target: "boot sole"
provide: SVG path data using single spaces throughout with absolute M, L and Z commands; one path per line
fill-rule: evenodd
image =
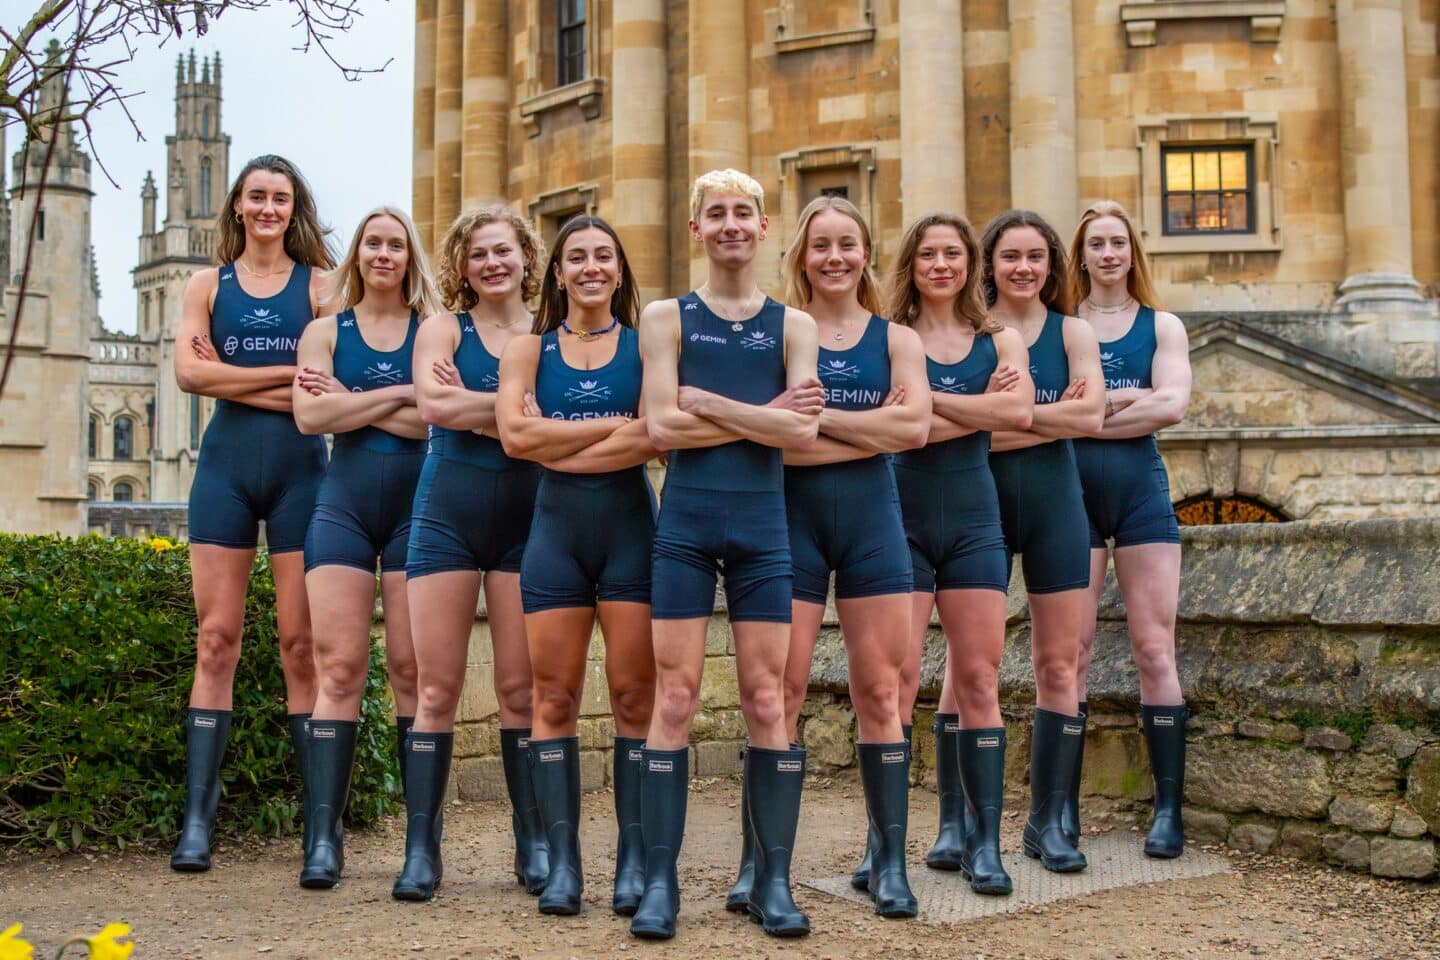
M 727 896 L 725 908 L 728 912 L 737 913 L 748 913 L 748 893 L 741 895 L 733 895 Z
M 578 901 L 574 903 L 557 903 L 543 904 L 539 905 L 539 913 L 546 915 L 571 916 L 578 915 L 581 911 L 581 905 Z
M 938 858 L 940 857 L 932 858 L 927 856 L 925 863 L 928 868 L 941 871 L 950 872 L 960 871 L 963 867 L 958 859 Z
M 338 877 L 333 878 L 327 875 L 314 875 L 310 876 L 302 875 L 299 880 L 299 885 L 305 889 L 328 890 L 333 889 L 338 885 L 339 881 Z
M 863 891 L 868 891 L 869 885 L 869 877 L 868 873 L 863 874 L 857 873 L 850 878 L 850 886 L 855 889 Z
M 169 865 L 173 871 L 185 873 L 198 873 L 210 871 L 212 864 L 208 859 L 204 860 L 197 858 L 178 858 L 172 857 Z
M 673 939 L 675 935 L 675 929 L 657 925 L 636 925 L 633 921 L 629 932 L 636 937 L 648 940 L 666 940 Z
M 761 925 L 762 929 L 766 934 L 779 938 L 797 938 L 809 935 L 811 931 L 809 925 L 769 926 L 760 912 L 747 907 L 748 916 L 750 921 Z
M 404 902 L 424 902 L 432 900 L 440 886 L 439 880 L 429 889 L 419 886 L 395 887 L 392 891 L 392 899 Z
M 1179 849 L 1152 847 L 1147 845 L 1144 850 L 1144 854 L 1148 857 L 1155 859 L 1175 859 L 1180 857 L 1183 853 L 1183 847 Z
M 1024 855 L 1032 859 L 1038 859 L 1041 863 L 1042 867 L 1048 871 L 1056 873 L 1071 873 L 1082 872 L 1088 867 L 1088 863 L 1083 859 L 1077 863 L 1060 862 L 1047 857 L 1041 852 L 1032 848 L 1027 844 L 1023 846 Z

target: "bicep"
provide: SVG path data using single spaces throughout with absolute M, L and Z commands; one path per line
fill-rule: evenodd
M 787 316 L 785 327 L 785 362 L 787 387 L 794 387 L 805 381 L 818 378 L 818 333 L 814 321 L 808 315 L 797 312 L 799 316 Z
M 891 386 L 905 388 L 908 403 L 924 401 L 927 405 L 931 402 L 928 376 L 923 346 L 918 337 L 911 332 L 912 336 L 892 337 L 890 354 L 891 366 Z
M 1188 338 L 1182 322 L 1172 316 L 1167 316 L 1165 323 L 1157 323 L 1157 336 L 1156 349 L 1152 362 L 1151 380 L 1155 390 L 1173 390 L 1189 394 L 1192 376 L 1189 358 Z
M 496 417 L 523 416 L 524 396 L 534 390 L 538 360 L 538 339 L 531 334 L 514 338 L 503 351 L 499 366 L 499 385 L 496 391 Z
M 330 332 L 333 328 L 333 319 L 329 324 L 319 321 L 309 324 L 302 335 L 297 350 L 297 366 L 311 368 L 329 374 L 333 374 L 333 338 Z
M 653 314 L 647 307 L 647 316 L 642 317 L 640 328 L 640 346 L 642 361 L 642 397 L 647 410 L 653 413 L 678 407 L 678 320 Z
M 1083 378 L 1087 381 L 1086 396 L 1092 395 L 1092 385 L 1097 385 L 1102 394 L 1104 389 L 1103 371 L 1100 359 L 1098 339 L 1085 321 L 1067 317 L 1064 340 L 1071 379 Z
M 1034 397 L 1034 389 L 1029 369 L 1029 354 L 1022 338 L 1017 332 L 1007 329 L 992 335 L 997 354 L 997 366 L 1009 366 L 1019 374 L 1020 380 L 1016 390 L 1029 397 Z

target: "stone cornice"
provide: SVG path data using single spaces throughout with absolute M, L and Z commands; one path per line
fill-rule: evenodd
M 1285 10 L 1285 0 L 1153 0 L 1149 2 L 1123 3 L 1120 8 L 1120 18 L 1126 29 L 1128 46 L 1133 47 L 1155 46 L 1158 21 L 1178 20 L 1249 19 L 1251 28 L 1251 42 L 1256 43 L 1278 43 Z
M 604 78 L 592 76 L 583 80 L 550 90 L 520 101 L 517 106 L 527 134 L 532 139 L 540 134 L 540 119 L 543 114 L 573 103 L 578 105 L 585 120 L 594 120 L 600 115 L 605 84 Z

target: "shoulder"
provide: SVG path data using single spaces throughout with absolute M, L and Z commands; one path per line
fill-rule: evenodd
M 883 329 L 888 339 L 889 349 L 893 356 L 898 352 L 923 352 L 923 344 L 919 335 L 914 329 L 902 324 L 886 321 L 887 325 Z
M 1022 351 L 1027 349 L 1023 338 L 1017 330 L 1007 327 L 1003 327 L 989 334 L 996 349 L 1010 349 Z
M 813 318 L 806 312 L 795 307 L 785 306 L 784 311 L 784 322 L 787 334 L 792 331 L 806 333 L 813 335 L 817 333 L 818 328 Z
M 531 333 L 524 333 L 513 336 L 505 346 L 502 355 L 504 357 L 513 357 L 519 359 L 531 358 L 532 360 L 539 357 L 543 336 Z
M 333 343 L 336 337 L 338 328 L 336 315 L 331 314 L 318 317 L 305 326 L 302 336 L 302 343 L 308 342 L 313 343 L 320 342 Z
M 1067 343 L 1074 341 L 1081 343 L 1089 342 L 1098 343 L 1098 337 L 1092 325 L 1087 321 L 1078 317 L 1066 315 L 1062 317 L 1062 331 Z
M 1167 311 L 1155 310 L 1155 328 L 1157 340 L 1162 338 L 1166 340 L 1177 339 L 1183 342 L 1188 342 L 1188 333 L 1182 320 L 1176 315 Z
M 218 289 L 220 267 L 206 267 L 197 271 L 190 276 L 186 284 L 186 292 L 203 293 L 207 294 Z
M 645 306 L 640 315 L 638 326 L 641 331 L 659 326 L 661 327 L 678 321 L 680 313 L 679 301 L 675 298 L 668 298 L 660 300 L 653 301 Z

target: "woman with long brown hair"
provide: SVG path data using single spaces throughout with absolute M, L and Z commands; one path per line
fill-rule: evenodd
M 805 207 L 783 265 L 788 305 L 808 312 L 820 332 L 819 375 L 827 396 L 816 440 L 785 450 L 785 496 L 794 578 L 790 642 L 785 671 L 785 709 L 790 738 L 794 741 L 832 574 L 848 662 L 851 694 L 859 725 L 857 746 L 869 824 L 867 855 L 855 885 L 867 890 L 882 917 L 913 917 L 918 909 L 905 868 L 910 756 L 907 724 L 898 709 L 899 678 L 909 639 L 911 565 L 894 479 L 885 456 L 923 443 L 931 410 L 919 337 L 884 318 L 872 265 L 872 240 L 861 212 L 845 198 L 821 196 Z M 744 910 L 746 900 L 736 888 L 726 905 Z
M 464 211 L 450 226 L 438 247 L 436 269 L 441 298 L 449 312 L 437 313 L 422 323 L 415 345 L 414 380 L 420 417 L 429 427 L 429 445 L 415 494 L 406 573 L 418 676 L 419 703 L 403 749 L 408 812 L 405 863 L 391 893 L 398 900 L 430 900 L 441 879 L 441 812 L 453 749 L 455 716 L 464 682 L 469 645 L 482 583 L 493 656 L 494 688 L 498 704 L 503 767 L 512 809 L 515 877 L 531 894 L 540 892 L 549 873 L 548 853 L 528 768 L 532 680 L 520 596 L 519 573 L 539 476 L 533 463 L 508 458 L 499 441 L 495 415 L 500 355 L 511 340 L 526 333 L 533 320 L 526 304 L 538 293 L 543 244 L 530 222 L 506 206 L 494 205 Z
M 580 798 L 578 722 L 590 639 L 597 616 L 604 636 L 606 676 L 615 723 L 613 783 L 619 832 L 612 906 L 616 914 L 633 915 L 644 888 L 644 852 L 640 829 L 641 756 L 654 698 L 655 670 L 650 621 L 652 497 L 643 465 L 657 453 L 648 438 L 641 411 L 642 368 L 635 328 L 639 308 L 636 283 L 617 234 L 603 219 L 577 215 L 561 228 L 543 278 L 534 335 L 514 338 L 502 357 L 495 417 L 508 454 L 544 465 L 521 575 L 521 589 L 534 678 L 531 769 L 550 852 L 550 872 L 538 907 L 543 914 L 578 914 L 584 879 L 578 839 Z
M 334 265 L 308 184 L 295 167 L 282 157 L 267 154 L 248 161 L 234 182 L 217 218 L 216 266 L 197 271 L 187 282 L 174 350 L 174 371 L 181 390 L 218 401 L 203 437 L 189 501 L 190 562 L 199 627 L 196 666 L 186 719 L 187 797 L 180 837 L 170 858 L 173 870 L 204 871 L 211 866 L 211 838 L 220 795 L 220 768 L 229 732 L 234 675 L 240 653 L 245 599 L 262 519 L 276 588 L 276 614 L 290 734 L 303 770 L 306 724 L 316 695 L 310 619 L 301 552 L 327 459 L 323 438 L 302 435 L 291 416 L 299 336 L 320 309 L 322 272 Z
M 315 628 L 314 646 L 318 689 L 308 733 L 305 773 L 309 803 L 310 840 L 300 878 L 301 887 L 324 889 L 335 887 L 343 869 L 343 824 L 369 659 L 378 562 L 386 631 L 386 659 L 397 718 L 415 715 L 416 673 L 404 574 L 414 492 L 424 455 L 425 428 L 416 409 L 412 373 L 413 348 L 421 317 L 433 310 L 437 297 L 415 227 L 406 212 L 384 205 L 365 215 L 336 274 L 335 313 L 308 326 L 298 348 L 294 401 L 295 421 L 306 435 L 334 434 L 333 454 L 319 492 L 305 543 L 306 584 Z
M 998 702 L 998 669 L 1003 651 L 1008 570 L 997 492 L 988 465 L 990 431 L 1029 427 L 1033 406 L 1024 345 L 1019 335 L 988 317 L 980 297 L 979 249 L 971 223 L 957 214 L 937 210 L 916 220 L 905 231 L 892 271 L 891 319 L 918 332 L 925 353 L 926 373 L 933 399 L 926 446 L 895 456 L 894 467 L 911 553 L 914 583 L 909 620 L 911 632 L 901 689 L 901 715 L 910 718 L 919 688 L 922 648 L 932 613 L 937 607 L 946 640 L 946 668 L 934 727 L 940 814 L 939 833 L 925 861 L 934 869 L 963 871 L 977 893 L 1005 895 L 1013 888 L 999 857 L 999 829 L 1003 800 L 1005 733 Z
M 1079 716 L 1074 684 L 1080 634 L 1083 630 L 1089 583 L 1087 525 L 1071 438 L 1098 434 L 1104 416 L 1104 393 L 1097 341 L 1090 326 L 1069 314 L 1066 256 L 1055 230 L 1039 214 L 1014 209 L 998 216 L 988 224 L 982 238 L 985 294 L 991 317 L 1020 334 L 1028 350 L 1036 403 L 1030 428 L 993 433 L 990 463 L 999 496 L 1008 556 L 1020 555 L 1029 605 L 1037 702 L 1032 732 L 1030 775 L 1032 802 L 1022 839 L 1024 852 L 1055 872 L 1083 871 L 1087 860 L 1061 826 L 1064 802 L 1083 741 L 1083 719 Z
M 1175 628 L 1181 561 L 1179 533 L 1164 464 L 1157 449 L 1156 431 L 1180 422 L 1187 411 L 1191 380 L 1187 334 L 1179 318 L 1163 310 L 1151 280 L 1148 262 L 1126 210 L 1114 201 L 1102 201 L 1085 210 L 1072 242 L 1071 299 L 1099 337 L 1106 397 L 1104 426 L 1099 436 L 1074 441 L 1090 532 L 1090 604 L 1081 636 L 1077 686 L 1080 714 L 1086 714 L 1086 681 L 1092 658 L 1096 612 L 1111 555 L 1123 598 L 1134 659 L 1140 674 L 1143 729 L 1154 780 L 1154 819 L 1145 843 L 1146 855 L 1172 859 L 1183 852 L 1181 809 L 1184 782 L 1186 709 L 1176 667 Z M 1066 830 L 1078 838 L 1080 765 L 1077 761 L 1066 807 Z

